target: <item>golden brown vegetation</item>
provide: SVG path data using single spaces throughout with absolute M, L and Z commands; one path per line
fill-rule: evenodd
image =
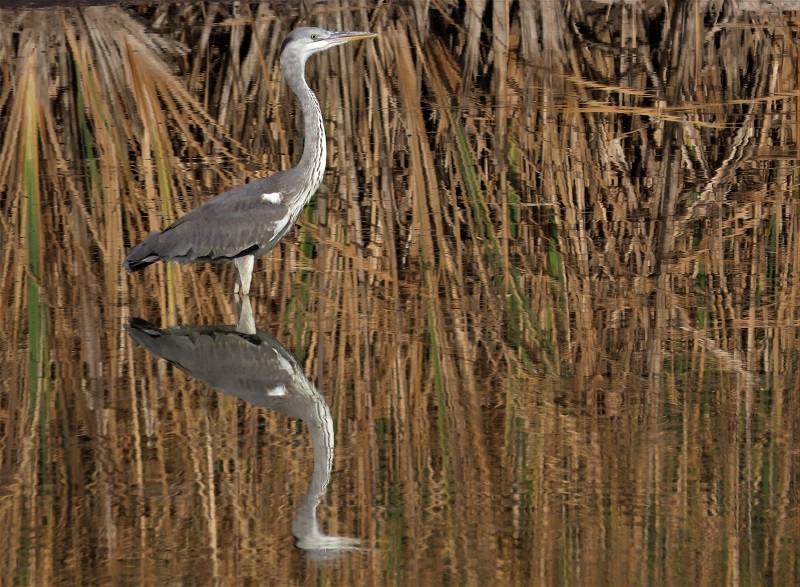
M 5 338 L 0 347 L 0 519 L 4 528 L 0 574 L 10 584 L 211 583 L 462 584 L 702 584 L 797 581 L 797 384 L 800 244 L 796 196 L 798 53 L 796 15 L 733 13 L 725 2 L 687 2 L 665 14 L 660 5 L 604 6 L 583 2 L 415 1 L 358 7 L 326 1 L 299 15 L 284 3 L 68 9 L 0 13 L 0 317 Z M 163 325 L 233 322 L 230 268 L 157 266 L 129 278 L 120 269 L 126 247 L 222 190 L 293 164 L 301 147 L 294 103 L 276 65 L 280 42 L 299 19 L 328 28 L 381 31 L 377 40 L 314 57 L 307 71 L 328 120 L 329 158 L 325 186 L 286 241 L 256 265 L 252 293 L 258 324 L 293 350 L 329 400 L 337 428 L 336 472 L 319 518 L 331 533 L 358 537 L 375 549 L 323 566 L 302 562 L 287 537 L 294 503 L 304 491 L 311 454 L 305 437 L 285 432 L 291 422 L 217 396 L 133 346 L 121 328 L 131 313 Z

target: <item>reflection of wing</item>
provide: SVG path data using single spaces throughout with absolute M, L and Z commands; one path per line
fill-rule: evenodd
M 294 358 L 280 343 L 266 333 L 243 334 L 230 327 L 181 327 L 161 329 L 143 320 L 134 317 L 126 327 L 131 337 L 155 355 L 167 360 L 189 375 L 198 379 L 215 389 L 227 393 L 250 403 L 271 409 L 295 418 L 306 419 L 308 415 L 301 396 L 309 396 L 311 390 L 324 401 L 306 379 Z M 288 390 L 294 390 L 296 396 L 293 401 L 287 401 Z

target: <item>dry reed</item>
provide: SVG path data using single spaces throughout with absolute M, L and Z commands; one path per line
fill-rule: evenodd
M 4 527 L 0 576 L 19 584 L 246 582 L 372 584 L 730 583 L 797 580 L 797 400 L 800 245 L 797 202 L 797 34 L 789 15 L 731 13 L 719 2 L 685 3 L 666 15 L 656 6 L 503 2 L 415 1 L 354 8 L 343 2 L 312 3 L 302 16 L 283 3 L 0 12 L 0 323 L 7 340 L 0 348 L 0 518 Z M 315 57 L 307 74 L 325 109 L 330 151 L 325 186 L 286 241 L 256 265 L 253 298 L 258 323 L 291 347 L 330 402 L 337 433 L 335 476 L 319 516 L 330 533 L 359 537 L 375 550 L 322 567 L 300 561 L 287 539 L 292 511 L 310 472 L 310 444 L 292 422 L 222 398 L 133 346 L 120 327 L 131 313 L 163 325 L 233 322 L 230 268 L 157 266 L 129 278 L 119 269 L 127 246 L 226 188 L 286 167 L 298 158 L 297 108 L 276 67 L 279 42 L 299 18 L 328 28 L 380 30 L 379 39 Z

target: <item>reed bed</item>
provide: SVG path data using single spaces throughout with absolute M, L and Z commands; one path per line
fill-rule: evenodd
M 798 315 L 797 95 L 798 61 L 796 14 L 739 12 L 722 2 L 684 3 L 670 12 L 655 4 L 415 1 L 354 7 L 344 2 L 306 3 L 302 13 L 281 2 L 0 11 L 0 321 L 7 338 L 0 346 L 0 518 L 4 526 L 0 574 L 10 584 L 202 583 L 469 584 L 638 584 L 729 583 L 797 580 L 798 507 L 796 498 Z M 280 41 L 299 22 L 335 29 L 376 30 L 378 39 L 316 56 L 306 71 L 325 111 L 330 158 L 323 188 L 281 245 L 256 264 L 252 295 L 258 324 L 293 350 L 332 405 L 338 449 L 333 480 L 319 515 L 328 533 L 359 537 L 371 550 L 320 566 L 304 560 L 287 539 L 293 507 L 306 488 L 311 451 L 297 424 L 218 395 L 130 343 L 121 326 L 133 314 L 162 325 L 234 323 L 231 268 L 156 266 L 128 278 L 119 267 L 129 246 L 217 193 L 288 166 L 299 158 L 298 109 L 277 67 Z

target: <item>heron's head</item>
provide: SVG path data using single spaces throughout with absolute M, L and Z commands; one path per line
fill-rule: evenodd
M 314 27 L 302 27 L 291 32 L 283 42 L 280 53 L 282 59 L 292 57 L 303 63 L 310 55 L 350 41 L 377 37 L 377 33 L 358 31 L 352 31 L 336 32 Z

